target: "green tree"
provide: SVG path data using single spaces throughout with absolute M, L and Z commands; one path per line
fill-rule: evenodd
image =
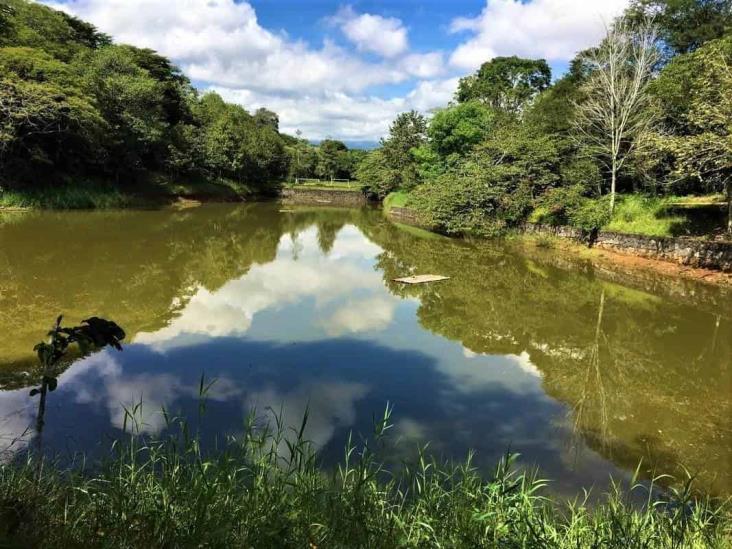
M 3 0 L 4 11 L 11 22 L 14 31 L 11 45 L 38 48 L 65 62 L 69 62 L 77 55 L 92 47 L 98 47 L 110 43 L 109 37 L 97 32 L 93 26 L 62 12 L 37 3 L 24 0 Z
M 725 190 L 729 204 L 728 230 L 732 234 L 732 34 L 722 39 L 711 41 L 692 53 L 677 56 L 667 65 L 654 85 L 654 91 L 664 109 L 667 134 L 658 135 L 654 142 L 657 149 L 650 154 L 657 156 L 669 155 L 671 164 L 670 180 L 695 180 L 703 190 Z
M 707 42 L 721 37 L 732 28 L 732 3 L 728 0 L 633 0 L 627 12 L 631 21 L 640 22 L 653 18 L 659 29 L 668 57 L 681 53 L 687 53 L 695 50 Z
M 262 107 L 256 110 L 254 116 L 254 120 L 257 125 L 263 127 L 269 127 L 275 131 L 279 131 L 279 116 L 274 112 Z
M 153 77 L 147 69 L 139 66 L 134 48 L 118 46 L 109 46 L 82 56 L 77 63 L 79 70 L 83 71 L 86 90 L 95 97 L 104 117 L 114 131 L 109 134 L 109 168 L 118 179 L 122 173 L 128 174 L 142 171 L 154 157 L 157 149 L 165 146 L 164 139 L 170 124 L 166 115 L 165 84 Z
M 386 162 L 384 156 L 383 149 L 377 149 L 368 153 L 364 159 L 359 164 L 357 168 L 356 175 L 359 182 L 371 196 L 382 199 L 399 186 L 398 182 L 395 178 L 395 173 L 386 167 Z
M 417 165 L 412 153 L 414 149 L 419 147 L 426 142 L 427 123 L 425 117 L 415 110 L 399 114 L 390 127 L 388 137 L 381 141 L 383 158 L 387 168 L 393 172 L 390 179 L 395 188 L 413 188 L 418 182 Z
M 518 123 L 502 125 L 456 164 L 415 190 L 411 203 L 423 213 L 426 222 L 449 234 L 471 234 L 489 235 L 498 233 L 523 221 L 530 211 L 535 199 L 560 181 L 560 155 L 552 135 L 536 135 L 528 126 Z
M 513 57 L 497 57 L 483 64 L 475 74 L 464 78 L 460 79 L 456 99 L 461 103 L 472 101 L 479 101 L 496 110 L 516 115 L 521 113 L 537 95 L 549 87 L 551 80 L 551 70 L 545 60 L 531 60 Z
M 428 132 L 432 148 L 444 159 L 456 161 L 455 160 L 466 155 L 479 143 L 486 139 L 496 126 L 497 118 L 494 112 L 487 106 L 476 101 L 461 103 L 436 112 L 429 125 Z
M 318 158 L 317 173 L 319 177 L 330 179 L 336 179 L 345 178 L 349 175 L 348 166 L 348 148 L 343 142 L 331 139 L 325 139 L 320 144 L 318 150 Z
M 0 148 L 0 167 L 6 183 L 30 183 L 42 175 L 49 181 L 57 181 L 64 174 L 71 173 L 86 163 L 93 164 L 101 153 L 98 149 L 101 130 L 106 126 L 92 98 L 83 92 L 78 78 L 68 66 L 42 51 L 30 48 L 0 48 Z M 11 174 L 13 181 L 7 180 Z
M 538 132 L 562 135 L 568 135 L 572 128 L 572 124 L 575 113 L 575 105 L 581 101 L 582 95 L 581 87 L 589 73 L 582 54 L 571 61 L 569 70 L 566 74 L 538 96 L 525 113 L 525 121 L 534 127 Z

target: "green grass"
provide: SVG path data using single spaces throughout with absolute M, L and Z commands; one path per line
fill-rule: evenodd
M 134 200 L 132 196 L 111 187 L 103 187 L 87 185 L 79 185 L 77 186 L 62 186 L 20 191 L 14 190 L 6 190 L 0 193 L 0 208 L 15 209 L 91 209 L 119 208 L 126 207 L 132 204 Z
M 725 204 L 721 195 L 671 197 L 652 197 L 635 194 L 618 195 L 612 219 L 601 226 L 602 230 L 628 234 L 633 234 L 657 237 L 695 236 L 701 237 L 724 233 L 726 223 Z M 529 214 L 528 221 L 532 223 L 550 223 L 553 216 L 550 205 L 540 204 Z M 601 202 L 583 198 L 585 204 L 605 212 L 609 204 L 606 195 Z M 572 213 L 582 213 L 575 210 L 565 212 L 565 216 L 573 220 Z M 574 215 L 578 219 L 583 219 L 583 215 Z M 573 224 L 565 220 L 563 224 Z
M 628 195 L 619 197 L 612 220 L 603 228 L 604 230 L 650 236 L 673 236 L 679 233 L 687 222 L 686 216 L 668 210 L 669 200 L 663 198 L 645 197 L 637 195 Z
M 409 199 L 409 194 L 405 191 L 395 191 L 386 196 L 383 202 L 383 207 L 386 212 L 393 207 L 406 207 L 408 203 Z
M 178 434 L 158 441 L 138 435 L 112 447 L 108 458 L 100 467 L 63 470 L 46 461 L 41 468 L 34 460 L 0 465 L 0 547 L 191 547 L 324 548 L 367 547 L 624 548 L 729 548 L 732 522 L 728 504 L 692 496 L 690 484 L 665 496 L 651 496 L 640 484 L 631 489 L 643 495 L 645 503 L 630 504 L 630 494 L 616 485 L 599 504 L 591 505 L 583 498 L 569 502 L 552 501 L 545 489 L 548 482 L 515 468 L 515 456 L 502 460 L 488 479 L 480 476 L 469 458 L 459 463 L 438 462 L 427 457 L 424 451 L 396 471 L 387 471 L 378 457 L 390 425 L 389 411 L 375 423 L 374 434 L 358 445 L 348 443 L 339 466 L 327 471 L 319 467 L 319 458 L 303 435 L 307 419 L 297 429 L 285 429 L 278 418 L 273 429 L 249 417 L 243 428 L 243 436 L 228 438 L 215 453 L 205 453 L 188 426 L 165 415 L 169 425 L 179 425 Z M 133 410 L 127 413 L 128 426 L 137 413 Z
M 343 182 L 331 182 L 324 181 L 320 182 L 307 182 L 295 184 L 296 183 L 287 183 L 283 186 L 287 188 L 296 189 L 329 190 L 343 190 L 355 192 L 361 192 L 362 185 L 356 181 L 353 181 L 349 183 Z
M 80 182 L 18 190 L 0 190 L 0 209 L 101 209 L 158 206 L 173 202 L 177 197 L 183 197 L 217 201 L 236 201 L 255 194 L 252 186 L 226 179 L 188 178 L 173 178 L 164 174 L 149 174 L 142 180 L 119 188 L 111 184 L 102 182 Z

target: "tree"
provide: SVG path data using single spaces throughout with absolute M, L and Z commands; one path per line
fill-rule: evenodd
M 277 114 L 265 108 L 261 107 L 256 110 L 254 116 L 254 120 L 257 125 L 263 127 L 269 127 L 275 131 L 279 131 L 279 118 Z
M 732 235 L 732 34 L 724 38 L 710 42 L 692 53 L 678 56 L 667 65 L 653 87 L 665 112 L 666 132 L 657 136 L 654 156 L 670 154 L 672 166 L 670 177 L 700 182 L 705 190 L 726 190 L 728 205 L 727 230 Z
M 326 139 L 321 142 L 319 147 L 317 172 L 320 177 L 333 179 L 337 178 L 341 178 L 348 175 L 347 166 L 347 154 L 348 148 L 343 142 L 331 139 Z
M 13 20 L 14 12 L 13 8 L 9 5 L 4 3 L 0 5 L 0 47 L 10 43 L 15 37 L 15 29 Z
M 666 50 L 667 57 L 694 51 L 708 41 L 720 38 L 732 28 L 732 3 L 728 0 L 633 0 L 627 14 L 631 22 L 638 22 L 642 23 L 652 17 L 659 28 L 659 33 Z
M 66 64 L 36 48 L 0 48 L 0 110 L 0 173 L 13 176 L 13 184 L 33 182 L 42 174 L 50 181 L 56 182 L 61 174 L 73 170 L 75 166 L 94 163 L 101 154 L 97 149 L 105 123 L 97 109 L 93 98 L 83 92 L 80 80 Z
M 415 110 L 399 114 L 389 129 L 389 136 L 381 141 L 383 158 L 387 168 L 393 172 L 391 179 L 396 188 L 410 188 L 416 185 L 418 181 L 418 177 L 415 160 L 412 154 L 413 149 L 417 148 L 426 142 L 427 123 L 425 117 Z
M 513 57 L 497 57 L 483 64 L 476 74 L 460 79 L 456 99 L 461 103 L 472 101 L 479 101 L 496 110 L 516 115 L 521 114 L 528 104 L 540 93 L 549 87 L 551 80 L 551 70 L 545 60 L 531 60 Z
M 109 167 L 117 179 L 123 173 L 140 172 L 154 156 L 157 149 L 165 146 L 164 138 L 169 127 L 165 106 L 165 85 L 153 77 L 148 70 L 138 65 L 134 47 L 110 46 L 98 50 L 94 50 L 79 59 L 77 65 L 84 74 L 86 92 L 94 95 L 104 117 L 114 130 L 110 135 L 110 147 Z
M 366 157 L 360 162 L 357 168 L 356 175 L 359 182 L 366 189 L 368 193 L 380 199 L 385 197 L 397 187 L 399 181 L 394 181 L 394 172 L 386 167 L 386 162 L 383 153 L 383 149 L 377 149 L 368 153 Z
M 608 30 L 605 38 L 600 46 L 583 54 L 583 61 L 589 68 L 590 74 L 581 88 L 583 99 L 576 104 L 576 115 L 574 125 L 574 135 L 582 145 L 600 161 L 604 163 L 610 173 L 610 213 L 614 210 L 618 174 L 626 162 L 650 132 L 656 119 L 651 96 L 648 91 L 654 68 L 659 59 L 656 28 L 650 21 L 632 28 L 627 19 L 619 19 Z
M 444 159 L 449 160 L 464 156 L 487 137 L 496 125 L 496 115 L 490 108 L 479 102 L 472 101 L 452 106 L 436 112 L 431 120 L 428 131 L 431 147 Z
M 541 93 L 527 110 L 524 117 L 525 122 L 535 128 L 537 132 L 557 134 L 565 136 L 570 134 L 575 113 L 575 104 L 581 100 L 581 87 L 588 75 L 588 71 L 581 54 L 571 61 L 569 71 L 545 91 Z

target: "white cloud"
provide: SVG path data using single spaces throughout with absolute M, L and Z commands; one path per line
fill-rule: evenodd
M 154 332 L 139 332 L 133 342 L 150 346 L 159 353 L 177 347 L 191 345 L 202 339 L 241 336 L 247 333 L 256 314 L 266 310 L 274 310 L 312 298 L 317 308 L 344 300 L 356 293 L 365 296 L 351 305 L 338 310 L 322 323 L 328 333 L 358 332 L 381 329 L 391 322 L 397 299 L 383 297 L 383 282 L 378 272 L 364 269 L 355 263 L 363 258 L 376 255 L 382 251 L 354 228 L 346 227 L 339 232 L 330 254 L 326 257 L 319 251 L 316 227 L 311 227 L 298 235 L 294 243 L 287 235 L 281 240 L 276 261 L 263 265 L 253 266 L 245 276 L 228 282 L 214 293 L 203 287 L 197 289 L 180 313 L 166 326 Z
M 153 373 L 133 374 L 125 373 L 113 351 L 105 350 L 77 362 L 59 377 L 60 389 L 77 403 L 100 405 L 106 407 L 113 427 L 137 434 L 157 434 L 167 425 L 163 410 L 169 410 L 176 401 L 184 397 L 199 398 L 199 387 L 197 383 L 187 385 L 174 375 L 167 373 L 151 374 Z M 239 398 L 243 392 L 232 379 L 224 376 L 216 378 L 206 394 L 206 398 L 211 401 L 222 402 Z
M 358 15 L 350 6 L 340 10 L 336 16 L 332 18 L 332 22 L 339 25 L 344 35 L 361 51 L 372 52 L 388 58 L 404 53 L 408 47 L 407 30 L 399 19 L 380 16 L 366 13 Z
M 357 141 L 378 141 L 396 115 L 411 108 L 426 112 L 451 100 L 457 84 L 457 77 L 497 55 L 518 55 L 559 60 L 569 60 L 576 51 L 596 43 L 603 31 L 603 19 L 608 22 L 626 6 L 629 0 L 607 0 L 601 3 L 588 0 L 488 0 L 481 14 L 473 18 L 458 18 L 451 23 L 451 31 L 471 33 L 452 53 L 410 51 L 408 29 L 402 20 L 373 13 L 357 13 L 351 8 L 343 8 L 326 21 L 344 34 L 345 45 L 326 37 L 320 45 L 290 38 L 284 31 L 262 27 L 253 6 L 247 1 L 223 0 L 46 0 L 47 4 L 90 21 L 118 41 L 157 50 L 177 63 L 192 79 L 251 110 L 264 106 L 279 113 L 282 130 L 291 133 L 300 128 L 309 139 L 336 138 Z M 384 88 L 396 91 L 396 95 L 385 96 Z
M 50 1 L 44 3 L 88 20 L 120 42 L 154 49 L 171 58 L 188 76 L 251 110 L 263 106 L 279 112 L 282 130 L 290 133 L 300 128 L 309 139 L 321 139 L 328 136 L 349 140 L 377 141 L 385 132 L 389 123 L 398 113 L 414 107 L 410 91 L 391 100 L 365 94 L 369 87 L 412 83 L 419 103 L 425 103 L 424 93 L 416 91 L 426 80 L 442 76 L 445 66 L 442 52 L 413 53 L 408 51 L 407 31 L 400 20 L 372 14 L 358 14 L 349 8 L 342 10 L 331 19 L 359 51 L 378 53 L 383 59 L 372 61 L 327 39 L 318 46 L 291 39 L 283 32 L 275 32 L 260 25 L 255 9 L 248 3 L 229 0 L 70 0 L 66 2 Z
M 332 381 L 300 385 L 288 392 L 282 392 L 273 388 L 267 388 L 250 394 L 246 400 L 246 411 L 256 410 L 258 414 L 266 411 L 272 428 L 275 424 L 275 415 L 280 415 L 281 424 L 287 426 L 300 426 L 307 410 L 308 420 L 303 435 L 304 440 L 314 444 L 316 448 L 322 448 L 330 441 L 337 429 L 352 426 L 356 419 L 356 403 L 368 394 L 370 388 L 362 383 Z M 294 442 L 297 432 L 289 428 L 278 446 L 278 453 L 283 456 L 290 455 L 287 441 Z
M 300 92 L 305 89 L 357 91 L 369 86 L 402 82 L 411 76 L 398 65 L 368 62 L 326 40 L 321 48 L 313 48 L 304 42 L 290 40 L 282 33 L 275 33 L 259 25 L 254 8 L 246 2 L 237 3 L 232 0 L 209 2 L 198 0 L 73 0 L 63 3 L 48 2 L 52 7 L 73 13 L 91 22 L 120 42 L 154 49 L 171 58 L 193 79 L 231 87 L 240 87 L 261 92 Z M 392 43 L 390 51 L 396 51 Z
M 256 93 L 249 90 L 214 86 L 210 88 L 228 100 L 252 109 L 264 106 L 280 114 L 281 130 L 292 135 L 298 129 L 311 139 L 321 139 L 329 137 L 358 141 L 375 141 L 387 133 L 389 125 L 399 113 L 414 109 L 427 113 L 433 109 L 444 106 L 451 100 L 457 87 L 457 78 L 422 80 L 410 91 L 401 97 L 386 99 L 375 96 L 355 95 L 339 92 L 314 93 L 307 91 L 297 95 L 277 96 Z
M 555 61 L 565 61 L 573 58 L 576 53 L 597 43 L 604 33 L 604 25 L 620 14 L 629 5 L 629 0 L 605 0 L 601 2 L 589 0 L 535 0 L 525 3 L 518 0 L 487 0 L 486 6 L 480 15 L 474 18 L 458 18 L 451 23 L 452 32 L 469 31 L 474 35 L 452 53 L 450 61 L 453 66 L 465 69 L 473 69 L 495 56 L 508 55 L 543 58 Z
M 349 300 L 323 322 L 327 333 L 334 336 L 349 333 L 373 332 L 384 330 L 392 323 L 397 303 L 393 298 L 385 297 L 374 297 L 366 299 Z

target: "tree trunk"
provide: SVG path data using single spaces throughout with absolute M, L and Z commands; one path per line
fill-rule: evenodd
M 728 213 L 727 230 L 728 234 L 732 235 L 732 177 L 729 177 L 726 183 L 727 196 L 728 206 Z
M 611 217 L 614 212 L 615 202 L 616 189 L 617 169 L 615 159 L 613 159 L 613 164 L 611 170 L 612 171 L 611 176 L 611 182 L 610 205 L 610 211 Z

